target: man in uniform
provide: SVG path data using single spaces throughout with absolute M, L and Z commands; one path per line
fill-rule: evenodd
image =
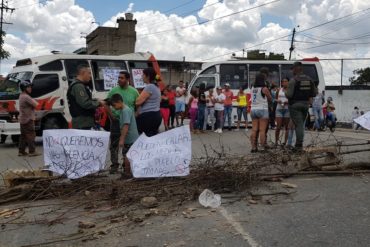
M 295 151 L 301 151 L 303 146 L 304 132 L 304 123 L 308 112 L 310 101 L 312 101 L 312 98 L 316 96 L 317 92 L 317 88 L 311 78 L 304 74 L 303 73 L 302 62 L 295 62 L 292 68 L 294 77 L 289 81 L 288 87 L 286 95 L 288 99 L 290 116 L 295 126 L 296 138 Z
M 119 141 L 121 133 L 120 125 L 119 120 L 122 111 L 113 109 L 107 108 L 108 114 L 110 118 L 110 143 L 111 163 L 110 173 L 117 173 L 119 166 L 118 158 L 119 150 Z M 118 78 L 118 86 L 112 88 L 108 94 L 108 99 L 110 100 L 112 96 L 116 94 L 120 94 L 123 100 L 123 103 L 127 106 L 135 113 L 135 102 L 139 95 L 138 91 L 134 87 L 130 86 L 130 73 L 126 71 L 120 71 Z
M 72 117 L 72 128 L 77 129 L 83 129 L 88 130 L 92 129 L 95 125 L 95 111 L 99 105 L 104 105 L 104 102 L 96 99 L 92 99 L 92 95 L 88 85 L 91 80 L 91 73 L 90 68 L 86 65 L 79 65 L 77 69 L 77 76 L 75 80 L 71 84 L 68 89 L 67 94 L 69 109 L 70 113 Z

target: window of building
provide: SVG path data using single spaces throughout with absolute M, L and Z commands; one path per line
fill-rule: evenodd
M 255 81 L 257 74 L 260 73 L 260 69 L 269 71 L 268 72 L 268 76 L 267 81 L 274 84 L 278 86 L 280 86 L 280 76 L 279 65 L 277 64 L 250 64 L 249 69 L 249 74 L 250 86 L 252 86 Z
M 245 87 L 246 84 L 248 84 L 248 68 L 246 64 L 221 64 L 220 67 L 220 86 L 224 87 L 225 83 L 229 83 L 231 89 L 238 89 L 241 87 Z
M 42 71 L 61 71 L 63 70 L 63 66 L 61 61 L 60 60 L 56 60 L 51 62 L 50 62 L 43 65 L 39 66 L 39 70 Z
M 34 97 L 39 97 L 45 95 L 54 91 L 58 89 L 60 84 L 59 83 L 59 79 L 57 74 L 39 74 L 34 77 L 34 78 L 32 82 L 33 84 L 31 96 Z
M 118 81 L 118 77 L 119 71 L 122 71 L 127 70 L 125 62 L 121 60 L 122 61 L 116 60 L 95 60 L 91 62 L 93 69 L 93 74 L 95 86 L 96 91 L 107 91 L 116 86 Z
M 70 84 L 74 81 L 77 76 L 77 69 L 79 65 L 85 65 L 89 67 L 90 67 L 88 62 L 87 60 L 79 59 L 70 59 L 64 61 L 68 80 L 68 84 Z M 90 86 L 91 88 L 92 84 L 90 81 Z

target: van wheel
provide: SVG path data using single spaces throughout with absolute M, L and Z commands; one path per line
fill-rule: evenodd
M 62 128 L 61 123 L 59 123 L 57 118 L 53 117 L 49 118 L 47 118 L 44 123 L 43 128 L 44 130 L 49 129 L 60 129 Z
M 19 144 L 20 135 L 12 135 L 11 138 L 12 142 L 15 144 Z

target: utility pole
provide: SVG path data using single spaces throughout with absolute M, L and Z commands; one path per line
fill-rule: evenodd
M 12 14 L 15 9 L 16 8 L 10 8 L 6 5 L 8 4 L 4 4 L 4 0 L 1 0 L 0 13 L 0 50 L 3 51 L 3 46 L 2 48 L 3 42 L 3 24 L 13 24 L 4 21 L 4 11 L 6 12 L 10 11 Z M 0 58 L 0 67 L 1 65 L 1 56 Z M 1 72 L 1 68 L 0 70 Z
M 291 60 L 291 55 L 294 49 L 294 39 L 296 31 L 296 30 L 294 27 L 291 41 L 291 45 L 289 49 L 290 53 L 289 56 L 289 60 Z

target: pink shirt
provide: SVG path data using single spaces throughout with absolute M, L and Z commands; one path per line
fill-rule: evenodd
M 227 106 L 233 105 L 232 104 L 233 94 L 231 90 L 227 91 L 224 91 L 223 93 L 226 97 L 225 102 L 224 100 L 224 105 Z
M 24 92 L 20 94 L 19 99 L 19 117 L 18 117 L 20 124 L 25 124 L 29 122 L 31 120 L 35 120 L 35 109 L 37 105 L 38 104 L 36 100 L 35 100 L 30 96 L 26 93 Z

